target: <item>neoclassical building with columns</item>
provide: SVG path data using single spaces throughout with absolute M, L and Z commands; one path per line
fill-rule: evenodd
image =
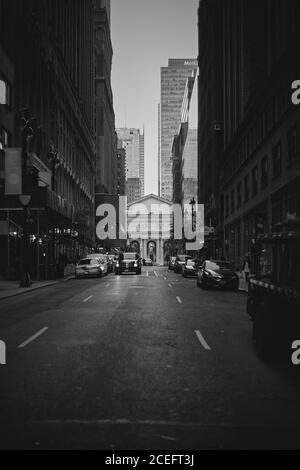
M 166 257 L 170 251 L 171 224 L 172 216 L 172 203 L 169 201 L 153 194 L 149 194 L 128 205 L 127 216 L 127 220 L 128 238 L 127 242 L 128 248 L 133 249 L 138 252 L 142 258 L 151 258 L 155 264 L 163 264 Z

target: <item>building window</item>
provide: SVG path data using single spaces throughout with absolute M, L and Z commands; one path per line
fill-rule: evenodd
M 281 144 L 279 143 L 272 149 L 273 167 L 273 179 L 275 179 L 279 177 L 281 175 L 282 171 L 282 161 L 281 148 Z
M 6 148 L 11 146 L 11 134 L 2 126 L 0 126 L 0 149 Z
M 258 168 L 256 165 L 252 170 L 252 197 L 256 196 L 258 191 Z
M 233 188 L 231 191 L 231 214 L 233 214 L 235 210 L 235 192 Z
M 268 155 L 267 155 L 263 157 L 261 161 L 261 189 L 263 189 L 267 187 L 268 183 Z
M 0 77 L 0 104 L 2 104 L 6 105 L 11 108 L 12 100 L 12 89 L 10 83 L 5 79 Z
M 237 186 L 237 208 L 240 208 L 242 203 L 242 199 L 241 182 L 239 182 Z
M 298 145 L 298 136 L 297 127 L 296 125 L 290 129 L 287 133 L 288 156 L 288 165 L 289 165 L 296 161 L 299 152 Z
M 249 199 L 249 175 L 246 175 L 244 178 L 244 202 L 247 202 Z

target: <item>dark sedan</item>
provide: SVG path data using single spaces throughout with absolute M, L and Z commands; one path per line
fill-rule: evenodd
M 176 257 L 174 256 L 172 256 L 169 261 L 168 264 L 168 269 L 170 270 L 174 270 L 174 266 L 176 259 Z
M 197 273 L 197 265 L 196 260 L 190 259 L 188 259 L 182 269 L 182 275 L 185 277 L 196 277 Z
M 237 291 L 239 287 L 239 278 L 233 267 L 230 262 L 221 260 L 205 260 L 201 265 L 198 270 L 197 275 L 197 286 L 203 288 L 208 288 L 229 289 Z
M 126 252 L 128 253 L 125 253 L 120 257 L 116 263 L 115 270 L 115 274 L 117 275 L 121 274 L 125 272 L 133 272 L 136 274 L 141 274 L 142 270 L 142 264 L 141 259 L 138 254 L 139 253 L 130 252 Z
M 174 265 L 174 272 L 177 273 L 182 273 L 183 267 L 186 263 L 188 259 L 192 259 L 190 258 L 192 257 L 184 254 L 180 254 L 178 255 L 177 256 Z

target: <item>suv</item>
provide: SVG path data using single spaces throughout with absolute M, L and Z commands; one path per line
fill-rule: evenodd
M 141 259 L 138 253 L 130 252 L 126 252 L 126 253 L 119 255 L 119 258 L 116 263 L 115 272 L 116 275 L 122 274 L 124 272 L 133 272 L 136 274 L 141 274 L 142 270 L 142 264 Z

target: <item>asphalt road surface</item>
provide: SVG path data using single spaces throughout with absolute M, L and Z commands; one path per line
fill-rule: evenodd
M 205 291 L 198 288 L 194 279 L 186 279 L 164 268 L 144 267 L 142 275 L 110 275 L 102 279 L 73 280 L 0 301 L 0 338 L 7 344 L 7 365 L 0 365 L 0 449 L 177 449 L 213 449 L 300 448 L 300 382 L 294 368 L 265 364 L 257 358 L 251 338 L 251 324 L 245 310 L 246 297 L 244 293 Z

